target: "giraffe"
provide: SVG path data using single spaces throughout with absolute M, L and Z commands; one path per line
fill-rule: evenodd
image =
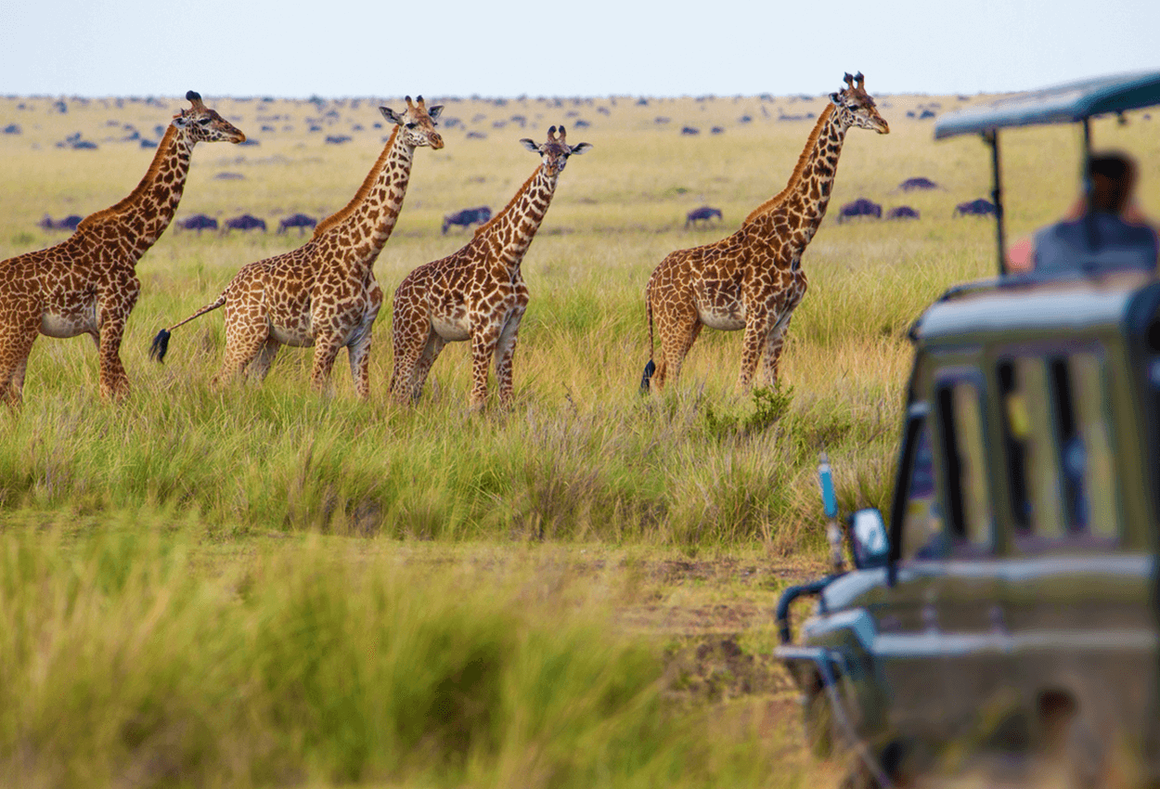
M 417 400 L 432 364 L 448 342 L 470 340 L 473 363 L 473 384 L 468 401 L 471 410 L 482 410 L 487 397 L 489 362 L 494 357 L 500 406 L 509 406 L 513 395 L 512 366 L 519 326 L 530 298 L 521 273 L 520 264 L 547 211 L 568 158 L 591 149 L 589 143 L 567 144 L 565 127 L 550 127 L 545 143 L 538 145 L 531 139 L 520 139 L 522 146 L 541 155 L 541 163 L 502 211 L 476 230 L 470 242 L 450 256 L 424 264 L 411 272 L 399 285 L 393 299 L 394 368 L 389 391 L 398 402 Z
M 258 381 L 264 379 L 281 345 L 314 347 L 311 382 L 316 391 L 326 388 L 337 353 L 346 346 L 357 395 L 365 399 L 369 393 L 368 375 L 372 325 L 381 307 L 384 296 L 373 275 L 373 265 L 392 232 L 404 200 L 416 147 L 440 149 L 445 145 L 434 124 L 444 108 L 440 105 L 427 108 L 422 95 L 414 102 L 406 96 L 407 109 L 400 114 L 385 106 L 379 110 L 394 126 L 385 147 L 349 205 L 317 224 L 310 241 L 295 250 L 243 266 L 215 301 L 157 335 L 149 353 L 160 362 L 164 359 L 172 330 L 224 305 L 225 309 L 226 348 L 222 365 L 214 383 L 222 383 L 248 370 Z
M 23 385 L 31 348 L 40 333 L 57 339 L 89 334 L 96 343 L 99 357 L 99 391 L 105 399 L 121 400 L 131 389 L 119 352 L 129 315 L 139 297 L 141 285 L 135 274 L 136 263 L 159 238 L 173 218 L 184 188 L 196 142 L 243 142 L 246 135 L 204 104 L 200 95 L 190 90 L 185 96 L 192 106 L 173 117 L 143 179 L 129 195 L 114 205 L 85 217 L 68 239 L 52 247 L 16 256 L 0 263 L 0 398 L 14 409 L 23 403 Z
M 660 390 L 669 376 L 676 380 L 685 357 L 704 327 L 729 331 L 744 329 L 742 356 L 737 388 L 746 392 L 752 385 L 759 361 L 764 358 L 763 385 L 774 386 L 788 323 L 807 288 L 807 278 L 801 267 L 801 257 L 825 215 L 846 131 L 853 126 L 889 134 L 888 123 L 879 115 L 872 97 L 865 91 L 863 74 L 845 75 L 846 88 L 831 94 L 811 133 L 786 188 L 750 213 L 737 232 L 712 244 L 672 252 L 654 269 L 646 288 L 646 306 L 652 355 L 654 320 L 661 345 L 660 362 L 648 361 L 642 379 L 642 390 L 649 390 L 650 378 Z

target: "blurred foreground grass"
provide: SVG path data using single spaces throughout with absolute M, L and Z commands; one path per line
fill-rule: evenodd
M 640 576 L 633 556 L 580 563 L 550 552 L 372 550 L 363 542 L 315 537 L 215 548 L 191 527 L 174 528 L 127 518 L 102 528 L 5 529 L 0 535 L 0 773 L 9 787 L 354 785 L 478 787 L 795 786 L 809 767 L 800 752 L 791 716 L 771 715 L 769 694 L 726 702 L 674 692 L 683 682 L 665 671 L 664 641 L 617 626 L 615 612 L 653 584 Z

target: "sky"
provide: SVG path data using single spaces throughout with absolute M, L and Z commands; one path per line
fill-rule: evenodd
M 58 0 L 3 0 L 0 4 L 0 95 L 179 96 L 193 88 L 207 97 L 266 96 L 287 98 L 422 95 L 437 97 L 757 95 L 824 94 L 841 88 L 843 73 L 863 71 L 870 93 L 976 94 L 1033 89 L 1100 75 L 1160 69 L 1160 3 L 1155 0 L 1043 1 L 1037 0 L 808 0 L 791 4 L 772 0 L 669 0 L 572 0 L 559 3 L 506 0 L 327 0 L 314 4 L 241 0 Z

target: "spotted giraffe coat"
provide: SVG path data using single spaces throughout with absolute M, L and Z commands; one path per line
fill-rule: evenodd
M 703 328 L 744 331 L 738 389 L 747 390 L 752 384 L 759 362 L 764 361 L 762 384 L 774 386 L 787 326 L 807 287 L 807 277 L 801 267 L 802 254 L 814 236 L 826 212 L 846 131 L 852 127 L 868 128 L 885 135 L 890 129 L 863 88 L 863 77 L 846 75 L 847 89 L 830 95 L 831 103 L 822 111 L 785 189 L 751 213 L 738 231 L 715 243 L 670 253 L 653 271 L 646 288 L 646 307 L 652 347 L 654 326 L 661 343 L 660 359 L 647 364 L 641 386 L 662 388 L 668 377 L 678 378 L 683 361 Z
M 206 108 L 197 92 L 189 91 L 186 96 L 192 106 L 173 118 L 142 181 L 125 199 L 82 220 L 73 235 L 59 244 L 0 262 L 0 396 L 10 406 L 20 405 L 29 352 L 39 334 L 61 339 L 89 333 L 98 347 L 100 391 L 103 397 L 118 399 L 128 394 L 130 386 L 119 352 L 127 321 L 142 289 L 134 270 L 137 262 L 169 226 L 182 196 L 194 146 L 198 142 L 243 142 L 246 136 L 212 109 Z

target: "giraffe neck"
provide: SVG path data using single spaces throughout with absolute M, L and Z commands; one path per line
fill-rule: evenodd
M 493 253 L 507 268 L 516 270 L 535 236 L 552 200 L 557 183 L 559 174 L 550 175 L 542 163 L 503 210 L 476 231 L 475 237 L 488 243 Z
M 793 243 L 803 248 L 813 237 L 825 216 L 847 128 L 840 120 L 832 105 L 827 105 L 820 115 L 799 159 L 787 186 L 777 195 L 753 211 L 745 221 L 745 225 L 766 217 L 767 232 L 773 232 L 784 238 L 788 235 Z
M 402 207 L 412 168 L 414 148 L 405 142 L 396 125 L 379 158 L 350 203 L 338 212 L 318 224 L 312 238 L 318 241 L 327 236 L 338 238 L 343 247 L 354 252 L 352 263 L 372 265 L 391 235 Z
M 98 227 L 112 229 L 113 233 L 103 232 L 101 241 L 120 244 L 123 254 L 135 263 L 160 237 L 172 220 L 182 196 L 190 165 L 193 143 L 174 126 L 170 124 L 145 175 L 135 189 L 126 197 L 114 205 L 91 215 L 80 223 L 77 233 L 97 231 Z

